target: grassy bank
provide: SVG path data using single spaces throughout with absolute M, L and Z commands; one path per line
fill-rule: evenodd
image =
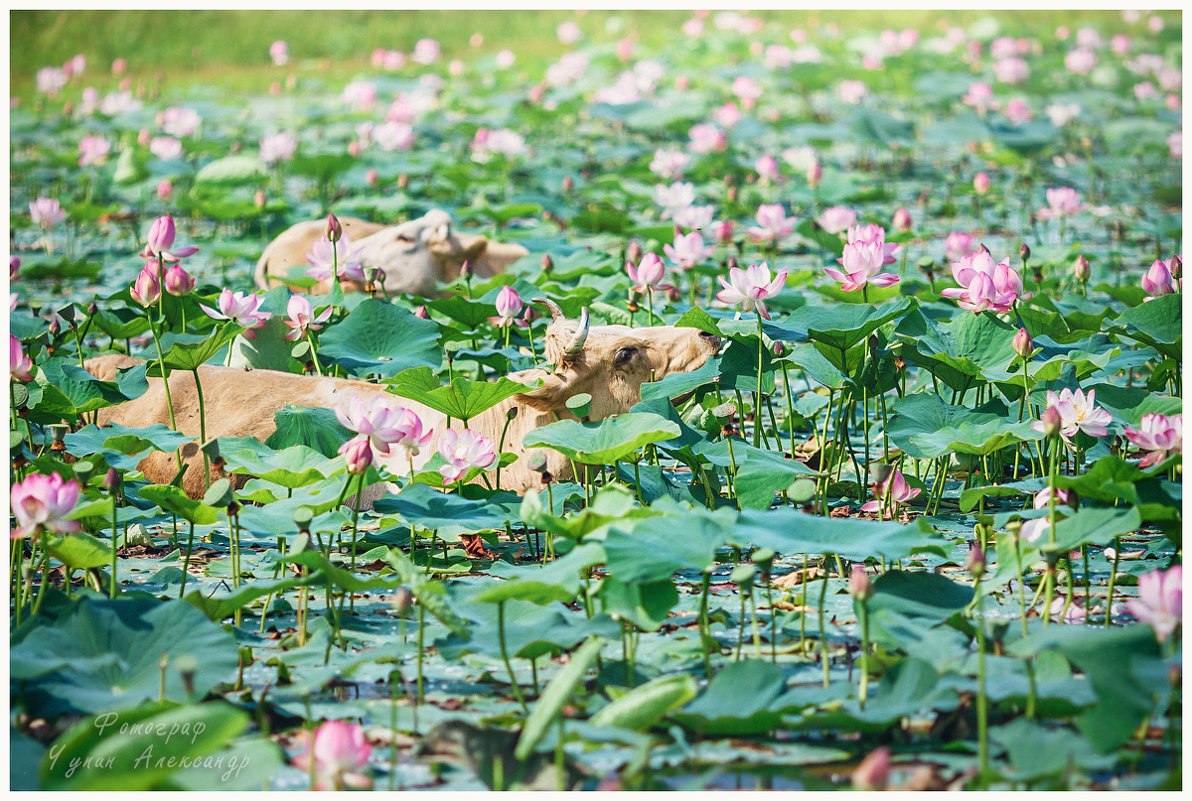
M 268 48 L 278 38 L 288 42 L 295 70 L 325 72 L 331 81 L 367 66 L 369 54 L 378 47 L 409 53 L 418 39 L 429 36 L 441 42 L 444 60 L 513 49 L 522 68 L 537 68 L 569 49 L 558 41 L 555 28 L 567 19 L 576 21 L 589 40 L 612 42 L 627 35 L 647 48 L 679 35 L 679 26 L 692 15 L 686 11 L 599 11 L 579 15 L 572 11 L 151 11 L 11 11 L 10 92 L 17 97 L 33 93 L 35 71 L 47 65 L 58 65 L 79 52 L 88 59 L 87 84 L 99 84 L 115 58 L 125 58 L 133 79 L 156 79 L 165 91 L 199 83 L 258 91 L 281 74 L 269 61 Z M 1026 34 L 1063 24 L 1073 27 L 1117 18 L 1117 12 L 945 12 L 920 10 L 845 12 L 819 11 L 768 11 L 755 14 L 773 24 L 814 30 L 827 23 L 835 23 L 845 30 L 917 27 L 925 36 L 948 24 L 968 26 L 983 18 L 995 18 L 1001 33 Z M 484 44 L 474 49 L 468 42 L 474 33 L 484 34 Z M 1178 25 L 1178 14 L 1168 14 L 1170 26 Z

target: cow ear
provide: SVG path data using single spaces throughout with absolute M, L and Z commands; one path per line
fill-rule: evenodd
M 550 411 L 562 407 L 569 394 L 569 386 L 565 377 L 556 373 L 547 373 L 543 372 L 541 376 L 544 382 L 541 386 L 515 396 L 517 401 L 540 411 Z
M 470 242 L 461 242 L 464 249 L 463 258 L 471 262 L 476 262 L 484 255 L 488 248 L 488 240 L 482 236 L 477 236 Z

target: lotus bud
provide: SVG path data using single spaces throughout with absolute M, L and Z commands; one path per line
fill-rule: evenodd
M 142 128 L 138 133 L 137 141 L 140 146 L 144 147 L 148 147 L 151 138 L 151 134 L 147 128 Z M 164 118 L 157 123 L 160 125 Z
M 104 477 L 102 484 L 103 489 L 110 494 L 114 495 L 118 493 L 122 483 L 120 473 L 114 468 L 109 468 Z
M 979 195 L 984 195 L 989 191 L 991 184 L 990 178 L 984 171 L 980 172 L 974 177 L 973 184 L 974 191 Z
M 173 190 L 173 183 L 168 179 L 163 179 L 158 185 L 156 189 L 156 193 L 159 198 L 164 201 L 168 200 L 172 194 Z
M 1015 353 L 1025 361 L 1030 358 L 1034 348 L 1033 342 L 1029 334 L 1025 328 L 1020 328 L 1015 335 L 1013 339 L 1013 348 Z
M 857 600 L 863 603 L 873 596 L 872 582 L 864 566 L 860 564 L 854 564 L 851 573 L 848 586 L 848 592 Z
M 333 213 L 329 213 L 326 222 L 326 236 L 329 241 L 334 243 L 340 240 L 343 232 L 341 223 Z
M 93 316 L 100 310 L 96 302 L 93 301 L 89 304 L 87 312 L 89 316 Z
M 1178 280 L 1182 277 L 1182 261 L 1179 255 L 1174 255 L 1170 261 L 1170 272 L 1173 279 Z
M 355 437 L 341 449 L 344 454 L 348 474 L 354 475 L 364 472 L 372 463 L 372 451 L 368 437 Z
M 907 232 L 912 228 L 912 219 L 908 210 L 904 208 L 899 208 L 895 213 L 893 219 L 893 225 L 898 231 Z
M 10 280 L 15 279 L 17 276 L 21 261 L 19 257 L 14 255 L 15 256 L 10 256 Z
M 379 181 L 378 174 L 375 168 L 369 168 L 366 172 L 365 179 L 367 187 L 373 188 L 376 187 Z
M 195 289 L 196 281 L 182 268 L 180 264 L 174 264 L 166 271 L 164 279 L 165 288 L 168 293 L 175 296 L 183 296 L 188 294 Z
M 540 263 L 543 274 L 549 275 L 553 270 L 554 264 L 549 254 L 544 254 Z
M 469 281 L 473 273 L 469 260 L 464 260 L 461 265 L 459 276 L 461 280 Z
M 1054 406 L 1048 406 L 1044 411 L 1041 417 L 1045 436 L 1050 437 L 1055 437 L 1060 433 L 1061 427 L 1061 416 L 1059 410 Z
M 731 220 L 726 220 L 719 223 L 715 228 L 715 236 L 718 242 L 726 245 L 731 243 L 734 235 L 734 226 Z
M 421 319 L 430 319 L 430 316 L 426 306 L 421 304 L 414 312 L 415 316 Z
M 980 579 L 986 571 L 986 561 L 984 549 L 979 546 L 969 551 L 967 562 L 967 570 L 972 574 L 975 579 Z
M 823 171 L 820 162 L 816 159 L 808 168 L 806 177 L 808 182 L 811 187 L 818 187 L 822 181 Z
M 574 186 L 574 179 L 569 175 L 562 178 L 562 191 L 565 193 L 569 193 L 573 190 Z
M 254 206 L 259 210 L 264 208 L 266 204 L 266 196 L 263 189 L 258 189 L 254 195 Z
M 738 199 L 739 192 L 738 187 L 734 185 L 729 187 L 726 194 L 726 198 L 729 203 L 736 203 Z
M 1006 530 L 1012 537 L 1017 538 L 1019 537 L 1022 526 L 1022 520 L 1014 520 L 1006 523 Z
M 61 325 L 57 316 L 55 316 L 50 321 L 49 328 L 49 332 L 52 337 L 56 337 L 61 331 Z
M 1088 259 L 1081 253 L 1073 263 L 1072 268 L 1075 279 L 1081 283 L 1087 283 L 1090 277 L 1091 273 L 1090 265 Z
M 875 334 L 871 334 L 867 339 L 867 343 L 868 347 L 871 352 L 878 349 L 880 345 L 880 341 L 879 337 Z
M 773 351 L 775 357 L 780 358 L 786 354 L 787 350 L 783 342 L 775 342 Z
M 136 302 L 145 307 L 151 306 L 158 301 L 161 296 L 161 290 L 155 262 L 147 262 L 135 280 L 130 290 L 130 295 Z
M 739 269 L 739 262 L 736 256 L 730 254 L 726 261 L 726 268 L 730 270 L 735 269 Z
M 1029 260 L 1031 255 L 1031 250 L 1026 243 L 1021 243 L 1019 250 L 1019 256 L 1024 262 Z
M 627 247 L 626 252 L 626 260 L 636 265 L 641 261 L 642 255 L 642 249 L 640 244 L 635 241 L 631 241 Z
M 403 173 L 398 176 L 397 180 L 397 184 L 398 188 L 403 189 L 407 187 L 409 183 L 409 176 Z
M 354 158 L 359 157 L 360 153 L 360 144 L 356 141 L 348 142 L 347 149 L 348 155 Z
M 400 586 L 395 591 L 392 598 L 392 605 L 395 612 L 398 616 L 402 616 L 412 607 L 413 595 L 410 589 L 405 586 Z
M 854 771 L 851 778 L 852 784 L 855 789 L 863 791 L 875 791 L 884 790 L 888 783 L 890 768 L 890 749 L 885 746 L 881 746 L 868 754 L 861 762 Z

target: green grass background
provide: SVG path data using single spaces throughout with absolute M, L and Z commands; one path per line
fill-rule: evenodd
M 647 48 L 677 36 L 690 11 L 595 11 L 580 15 L 570 11 L 10 11 L 10 92 L 17 96 L 32 96 L 36 71 L 43 66 L 58 66 L 79 52 L 89 60 L 84 82 L 73 82 L 65 97 L 89 84 L 104 89 L 113 59 L 126 58 L 129 78 L 155 81 L 164 93 L 200 84 L 258 91 L 287 73 L 272 65 L 267 50 L 276 39 L 288 41 L 292 62 L 286 69 L 338 81 L 369 67 L 368 56 L 376 47 L 410 52 L 418 39 L 429 36 L 441 42 L 444 59 L 494 53 L 507 47 L 517 53 L 519 69 L 531 69 L 540 76 L 542 67 L 570 48 L 559 43 L 554 30 L 563 21 L 576 20 L 589 41 L 613 41 L 628 35 Z M 1003 33 L 1048 38 L 1060 23 L 1075 29 L 1084 24 L 1121 22 L 1119 12 L 1042 11 L 957 12 L 921 11 L 762 11 L 754 15 L 792 27 L 811 30 L 832 21 L 846 31 L 917 27 L 925 38 L 936 33 L 940 24 L 966 26 L 983 17 L 996 17 Z M 474 32 L 484 34 L 484 45 L 476 50 L 467 43 Z M 1179 13 L 1165 13 L 1169 26 L 1179 26 Z

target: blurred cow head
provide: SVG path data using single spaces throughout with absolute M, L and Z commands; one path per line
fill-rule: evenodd
M 529 252 L 519 245 L 495 243 L 482 236 L 460 233 L 453 230 L 450 214 L 434 208 L 423 216 L 397 225 L 386 226 L 353 218 L 342 218 L 341 223 L 353 246 L 361 248 L 360 260 L 363 267 L 376 267 L 384 273 L 383 287 L 387 295 L 406 293 L 426 296 L 433 295 L 436 281 L 450 281 L 458 277 L 463 261 L 468 261 L 474 274 L 483 278 L 504 272 L 509 265 Z M 264 251 L 255 271 L 256 286 L 265 289 L 295 275 L 301 275 L 309 265 L 306 255 L 325 233 L 325 222 L 321 220 L 296 224 L 276 238 Z M 328 281 L 311 289 L 314 294 L 325 294 L 331 288 Z M 345 289 L 363 289 L 357 282 L 344 282 Z

